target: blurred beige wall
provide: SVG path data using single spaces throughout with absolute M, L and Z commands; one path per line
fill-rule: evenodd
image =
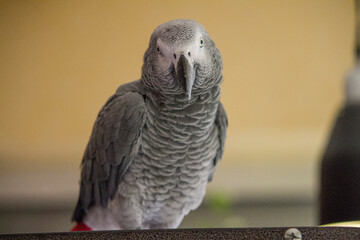
M 350 0 L 290 0 L 176 1 L 70 1 L 0 0 L 0 169 L 36 166 L 67 164 L 77 168 L 99 109 L 120 84 L 138 79 L 141 73 L 142 59 L 152 32 L 159 24 L 176 18 L 192 18 L 202 23 L 215 41 L 223 56 L 224 66 L 224 79 L 222 100 L 227 110 L 230 124 L 226 155 L 227 163 L 251 161 L 256 156 L 265 161 L 269 160 L 266 156 L 288 156 L 283 159 L 296 161 L 296 156 L 301 160 L 302 156 L 309 157 L 313 160 L 320 154 L 335 113 L 342 103 L 343 76 L 353 63 L 354 13 L 354 3 Z

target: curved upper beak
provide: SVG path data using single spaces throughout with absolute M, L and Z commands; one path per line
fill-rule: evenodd
M 185 55 L 181 54 L 176 67 L 176 73 L 177 79 L 180 85 L 183 89 L 184 91 L 187 95 L 189 101 L 191 98 L 191 93 L 195 78 L 195 73 L 194 66 Z

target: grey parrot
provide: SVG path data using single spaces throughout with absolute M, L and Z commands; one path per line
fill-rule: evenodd
M 217 163 L 223 156 L 228 122 L 225 110 L 219 100 L 223 66 L 221 54 L 202 25 L 193 20 L 178 19 L 162 24 L 155 29 L 151 36 L 149 46 L 144 55 L 141 79 L 120 86 L 114 95 L 110 97 L 98 114 L 93 130 L 82 160 L 82 166 L 79 197 L 72 220 L 93 230 L 177 228 L 185 215 L 199 206 L 205 194 L 207 183 L 212 179 Z

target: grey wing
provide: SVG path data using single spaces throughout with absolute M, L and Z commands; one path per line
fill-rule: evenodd
M 93 130 L 82 160 L 82 167 L 79 199 L 73 215 L 73 220 L 81 223 L 88 209 L 95 205 L 105 207 L 109 199 L 114 197 L 118 186 L 124 175 L 137 154 L 141 143 L 141 138 L 142 128 L 144 127 L 146 118 L 146 109 L 144 99 L 142 95 L 136 92 L 129 92 L 119 95 L 119 92 L 110 98 L 101 110 L 94 125 Z
M 213 171 L 211 172 L 209 176 L 208 181 L 211 181 L 218 161 L 222 159 L 224 151 L 228 124 L 228 119 L 224 108 L 221 102 L 219 102 L 216 119 L 215 120 L 215 124 L 218 130 L 218 138 L 220 145 L 218 149 L 213 163 L 214 165 Z

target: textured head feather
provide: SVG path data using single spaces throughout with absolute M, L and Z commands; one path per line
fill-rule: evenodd
M 142 81 L 147 89 L 154 91 L 159 95 L 177 95 L 184 94 L 183 90 L 176 79 L 176 66 L 181 55 L 185 55 L 187 60 L 191 63 L 194 69 L 195 79 L 192 91 L 193 95 L 197 95 L 203 91 L 208 90 L 215 85 L 220 83 L 222 79 L 222 58 L 220 53 L 211 39 L 203 26 L 194 20 L 184 19 L 178 19 L 162 24 L 155 29 L 151 37 L 149 47 L 144 56 L 144 63 L 142 71 Z M 201 41 L 204 45 L 200 45 Z

